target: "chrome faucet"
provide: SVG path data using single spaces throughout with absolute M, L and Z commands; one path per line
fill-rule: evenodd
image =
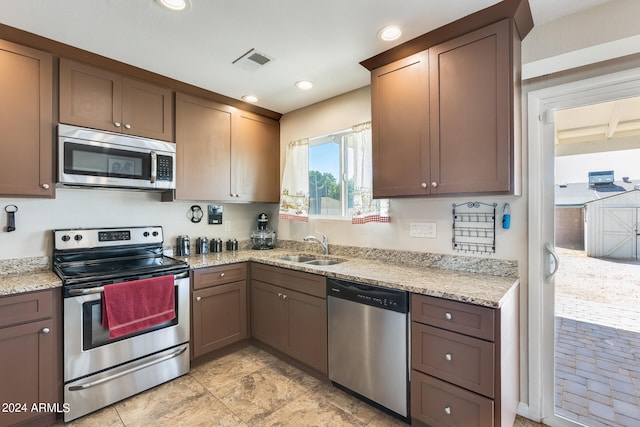
M 328 241 L 328 237 L 325 235 L 321 233 L 316 231 L 316 233 L 322 236 L 322 241 L 316 237 L 312 235 L 304 237 L 303 240 L 306 241 L 315 241 L 321 245 L 323 250 L 323 255 L 328 255 L 329 251 Z

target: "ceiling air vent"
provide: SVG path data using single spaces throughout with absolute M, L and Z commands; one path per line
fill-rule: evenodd
M 250 50 L 235 60 L 234 59 L 233 64 L 250 71 L 255 71 L 271 62 L 275 59 L 267 55 L 259 52 L 254 49 L 250 49 Z

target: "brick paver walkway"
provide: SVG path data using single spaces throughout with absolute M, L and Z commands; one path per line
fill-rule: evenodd
M 556 316 L 556 382 L 555 391 L 556 413 L 561 416 L 584 424 L 591 427 L 619 426 L 630 427 L 640 427 L 640 332 Z M 615 323 L 615 317 L 610 314 L 608 323 Z M 592 311 L 593 318 L 599 318 L 599 313 Z M 598 307 L 590 307 L 597 311 Z M 634 327 L 640 326 L 636 323 Z

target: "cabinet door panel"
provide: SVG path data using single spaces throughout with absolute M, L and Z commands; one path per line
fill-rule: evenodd
M 232 147 L 231 167 L 232 173 L 232 187 L 231 192 L 238 195 L 238 201 L 266 202 L 277 203 L 279 199 L 279 166 L 280 162 L 279 147 L 279 122 L 241 111 L 235 117 Z
M 64 123 L 116 132 L 121 132 L 122 104 L 122 79 L 119 75 L 103 70 L 71 61 L 60 59 L 60 121 Z
M 509 25 L 506 20 L 436 46 L 429 50 L 431 101 L 431 174 L 438 187 L 432 189 L 432 193 L 487 192 L 510 191 L 512 123 L 513 118 L 511 89 L 513 82 L 511 71 Z
M 230 200 L 230 165 L 231 143 L 231 128 L 232 112 L 231 107 L 206 100 L 182 94 L 176 94 L 176 170 L 176 199 L 183 200 Z
M 494 402 L 491 400 L 416 371 L 411 372 L 411 417 L 429 425 L 455 427 L 492 427 L 494 423 Z
M 282 296 L 284 290 L 278 287 L 255 280 L 251 280 L 251 315 L 252 334 L 255 338 L 281 351 L 286 352 L 286 318 L 285 301 Z
M 170 90 L 139 81 L 123 78 L 123 104 L 122 111 L 123 117 L 122 121 L 123 127 L 122 131 L 128 134 L 169 141 L 173 141 L 173 103 L 172 94 Z
M 373 192 L 375 197 L 429 194 L 429 188 L 425 189 L 420 185 L 429 181 L 429 113 L 428 56 L 426 51 L 374 70 L 372 75 Z
M 0 413 L 0 421 L 2 425 L 11 425 L 41 415 L 30 411 L 32 403 L 56 403 L 54 391 L 54 362 L 56 358 L 52 356 L 54 349 L 54 333 L 42 333 L 44 327 L 52 331 L 53 323 L 50 319 L 7 328 L 0 329 L 0 353 L 3 361 L 0 365 L 0 402 L 9 403 L 23 403 L 27 405 L 27 412 Z
M 328 374 L 327 335 L 327 317 L 326 300 L 292 291 L 284 290 L 287 303 L 288 334 L 287 339 L 287 353 L 298 360 L 325 374 Z
M 411 331 L 413 347 L 412 356 L 412 367 L 416 369 L 491 398 L 495 396 L 495 345 L 492 343 L 439 329 L 413 322 Z
M 239 281 L 194 292 L 193 311 L 193 336 L 194 358 L 204 354 L 224 347 L 247 337 L 246 286 L 246 281 Z
M 52 58 L 49 54 L 15 44 L 0 40 L 0 153 L 0 196 L 29 196 L 52 197 L 54 193 L 53 177 L 52 86 Z

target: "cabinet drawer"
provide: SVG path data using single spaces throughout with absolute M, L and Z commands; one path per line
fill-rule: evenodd
M 488 427 L 493 426 L 494 416 L 494 404 L 492 400 L 452 385 L 416 371 L 411 372 L 411 414 L 413 418 L 429 425 L 455 427 Z
M 0 298 L 0 327 L 8 326 L 48 318 L 52 317 L 53 307 L 52 291 L 37 292 L 8 296 Z
M 239 263 L 196 270 L 193 272 L 193 289 L 196 290 L 247 279 L 246 278 L 246 263 Z
M 286 288 L 326 299 L 326 281 L 325 277 L 313 274 L 296 271 L 284 268 L 276 267 L 253 263 L 251 266 L 251 278 L 257 280 Z
M 411 305 L 412 320 L 418 322 L 483 339 L 491 341 L 495 341 L 495 310 L 490 308 L 438 298 L 415 294 L 412 294 Z
M 413 322 L 412 327 L 412 368 L 489 397 L 494 398 L 495 344 L 481 340 Z

